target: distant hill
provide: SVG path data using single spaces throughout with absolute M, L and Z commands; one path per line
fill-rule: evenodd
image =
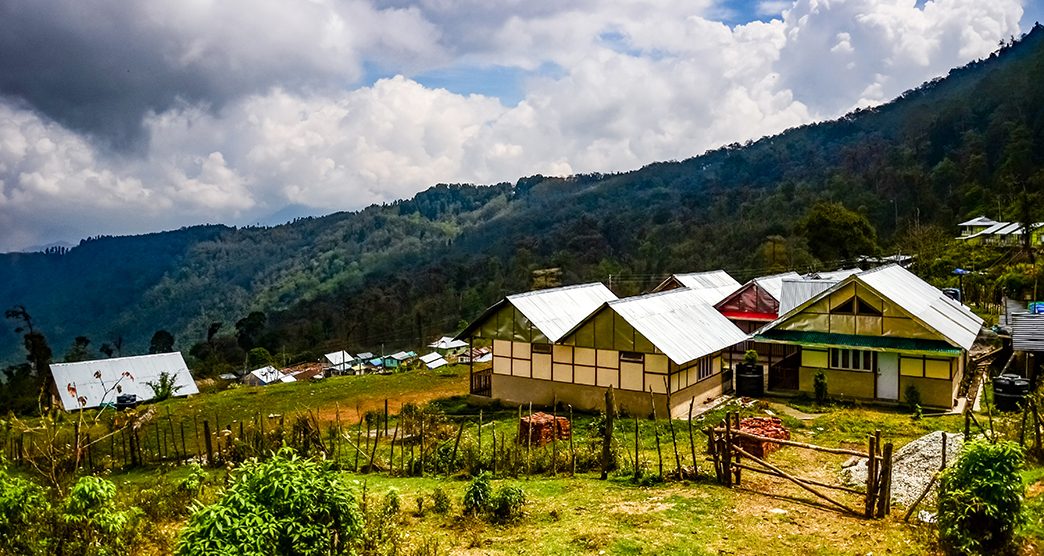
M 868 218 L 883 245 L 903 241 L 913 224 L 938 226 L 950 233 L 961 218 L 982 213 L 998 218 L 1018 218 L 1016 206 L 1040 207 L 1044 176 L 1044 29 L 1038 26 L 1021 40 L 875 109 L 857 111 L 838 120 L 805 126 L 744 145 L 732 144 L 683 161 L 661 162 L 628 173 L 550 178 L 535 176 L 492 186 L 438 184 L 408 200 L 348 213 L 303 218 L 275 227 L 200 226 L 141 236 L 92 238 L 62 254 L 20 253 L 0 255 L 0 306 L 26 305 L 59 359 L 77 334 L 89 336 L 93 348 L 122 336 L 124 354 L 144 352 L 157 328 L 173 332 L 182 351 L 206 337 L 210 322 L 225 322 L 219 334 L 232 333 L 234 323 L 254 309 L 266 312 L 269 320 L 256 344 L 291 357 L 304 357 L 333 346 L 374 351 L 412 346 L 438 334 L 449 332 L 506 293 L 528 288 L 533 269 L 558 267 L 563 283 L 609 279 L 620 295 L 641 292 L 670 272 L 724 267 L 740 279 L 784 267 L 808 268 L 838 264 L 816 245 L 815 231 L 795 226 L 817 200 L 836 201 Z M 0 362 L 21 359 L 20 341 L 10 321 L 0 328 Z

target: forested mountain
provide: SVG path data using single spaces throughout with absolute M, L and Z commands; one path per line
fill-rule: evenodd
M 969 215 L 1038 220 L 1044 173 L 1044 28 L 1040 27 L 987 59 L 967 65 L 877 108 L 857 111 L 838 120 L 801 127 L 745 145 L 733 144 L 684 161 L 661 162 L 623 174 L 524 178 L 512 185 L 437 185 L 409 200 L 267 228 L 202 226 L 140 236 L 92 238 L 65 252 L 0 255 L 0 303 L 5 308 L 23 304 L 59 358 L 81 334 L 91 340 L 90 350 L 108 342 L 124 355 L 146 351 L 154 330 L 171 330 L 180 350 L 236 331 L 233 324 L 252 311 L 265 311 L 267 319 L 249 341 L 227 346 L 230 351 L 258 346 L 291 358 L 310 357 L 333 345 L 351 350 L 414 347 L 438 334 L 451 332 L 502 295 L 529 288 L 534 269 L 561 268 L 561 283 L 612 279 L 612 288 L 622 295 L 644 291 L 668 273 L 724 267 L 741 280 L 765 271 L 833 266 L 850 257 L 877 249 L 915 248 L 924 235 L 954 234 L 954 224 Z M 21 339 L 10 320 L 0 327 L 0 362 L 22 361 Z M 200 358 L 215 357 L 212 351 L 197 349 Z

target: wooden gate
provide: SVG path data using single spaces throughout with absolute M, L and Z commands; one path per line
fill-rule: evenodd
M 718 482 L 727 487 L 740 485 L 743 470 L 782 478 L 792 482 L 843 512 L 870 518 L 882 518 L 890 512 L 893 443 L 882 443 L 879 430 L 869 438 L 867 453 L 843 448 L 830 448 L 800 442 L 764 437 L 739 430 L 739 413 L 730 411 L 720 426 L 707 429 L 709 453 L 712 457 Z M 798 477 L 750 453 L 740 446 L 740 439 L 748 439 L 756 442 L 771 443 L 827 453 L 849 455 L 867 459 L 867 478 L 864 490 Z M 854 509 L 826 494 L 822 489 L 831 489 L 861 496 L 865 500 L 862 508 Z

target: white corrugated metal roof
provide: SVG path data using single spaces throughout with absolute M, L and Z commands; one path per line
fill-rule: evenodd
M 1044 315 L 1040 314 L 1020 313 L 1013 316 L 1012 335 L 1013 349 L 1016 351 L 1022 351 L 1039 352 L 1044 351 Z
M 529 292 L 507 296 L 507 301 L 513 305 L 538 329 L 553 343 L 557 342 L 560 338 L 604 303 L 618 299 L 606 286 L 600 283 L 591 283 Z
M 862 272 L 862 270 L 858 268 L 854 268 L 850 269 L 841 269 L 833 271 L 825 271 L 810 273 L 805 276 L 806 279 L 840 281 L 852 275 Z
M 444 336 L 438 340 L 428 345 L 428 347 L 439 349 L 454 349 L 464 347 L 468 345 L 464 340 L 456 340 L 452 337 Z
M 348 367 L 355 358 L 355 357 L 342 350 L 340 351 L 327 354 L 324 357 L 328 364 L 342 371 Z
M 778 301 L 780 299 L 782 291 L 782 281 L 785 279 L 801 279 L 800 275 L 792 271 L 779 274 L 771 275 L 755 278 L 753 280 L 761 289 L 767 292 Z
M 737 290 L 741 285 L 722 269 L 713 271 L 681 274 L 673 274 L 674 278 L 685 287 L 691 290 L 698 291 L 705 301 L 713 305 Z
M 703 299 L 699 292 L 687 289 L 676 289 L 668 291 L 611 301 L 607 305 L 625 320 L 675 363 L 681 365 L 746 340 L 749 337 Z
M 962 223 L 958 224 L 958 226 L 991 226 L 997 223 L 997 222 L 987 217 L 983 216 L 979 216 L 977 217 Z
M 432 352 L 423 356 L 419 357 L 428 369 L 435 369 L 447 365 L 448 363 L 442 356 L 442 355 L 436 352 Z
M 263 384 L 269 384 L 280 381 L 286 376 L 280 371 L 271 366 L 267 366 L 254 370 L 249 373 Z
M 909 271 L 897 265 L 888 265 L 860 273 L 854 277 L 885 297 L 899 305 L 916 319 L 957 345 L 967 350 L 971 348 L 981 329 L 983 320 L 965 306 L 947 296 Z
M 180 353 L 168 353 L 69 363 L 55 363 L 50 366 L 63 408 L 68 411 L 83 408 L 92 408 L 107 403 L 115 403 L 118 394 L 136 394 L 139 401 L 153 398 L 154 394 L 147 382 L 157 383 L 161 373 L 166 372 L 175 376 L 176 397 L 199 393 L 196 385 Z
M 826 279 L 803 279 L 797 280 L 787 279 L 782 281 L 782 287 L 781 296 L 779 300 L 779 307 L 778 314 L 783 315 L 799 305 L 834 286 L 840 280 Z

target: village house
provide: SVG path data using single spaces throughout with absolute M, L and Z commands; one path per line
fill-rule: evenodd
M 754 337 L 757 342 L 785 345 L 799 350 L 797 391 L 812 393 L 815 374 L 823 372 L 831 396 L 893 402 L 901 401 L 912 386 L 918 392 L 922 405 L 949 408 L 953 406 L 968 359 L 968 354 L 984 322 L 970 310 L 898 265 L 889 265 L 851 275 L 795 307 L 758 331 Z
M 618 299 L 607 287 L 599 282 L 526 292 L 507 296 L 489 308 L 458 335 L 457 339 L 466 339 L 472 347 L 475 340 L 491 342 L 493 367 L 476 371 L 472 363 L 470 392 L 474 395 L 515 400 L 531 401 L 526 389 L 542 380 L 550 380 L 552 368 L 552 345 L 605 302 Z
M 633 415 L 644 415 L 650 412 L 650 394 L 661 409 L 670 393 L 673 412 L 695 399 L 700 401 L 719 396 L 732 384 L 722 357 L 723 350 L 745 340 L 747 336 L 714 308 L 700 291 L 682 288 L 607 302 L 563 337 L 558 345 L 553 346 L 553 366 L 552 381 L 528 390 L 544 403 L 552 395 L 577 407 L 598 408 L 605 387 L 614 386 L 617 406 Z

